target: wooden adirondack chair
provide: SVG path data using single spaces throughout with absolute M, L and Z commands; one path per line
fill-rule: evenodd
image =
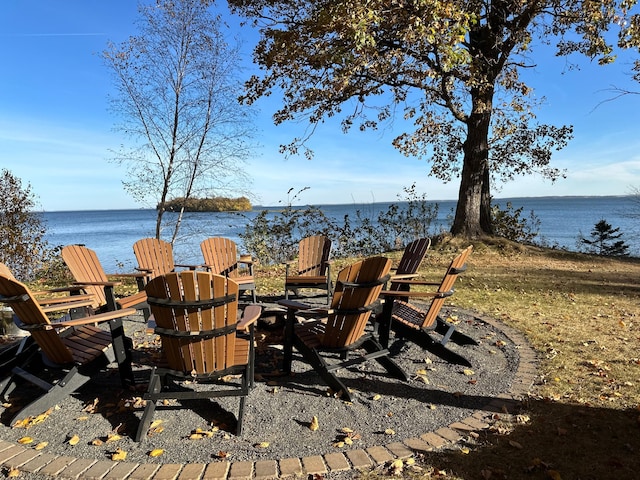
M 161 338 L 163 352 L 167 362 L 166 367 L 153 366 L 147 391 L 143 397 L 147 403 L 134 440 L 139 441 L 147 432 L 159 400 L 210 398 L 225 396 L 240 396 L 240 405 L 237 420 L 237 435 L 241 434 L 245 400 L 252 384 L 254 348 L 253 327 L 261 312 L 261 307 L 252 304 L 244 310 L 243 318 L 237 322 L 239 285 L 226 277 L 208 272 L 184 270 L 153 278 L 146 287 L 149 303 L 156 323 L 155 331 Z M 202 390 L 170 389 L 169 380 L 217 384 L 217 388 Z M 242 374 L 240 383 L 225 382 L 222 378 L 235 374 Z M 237 332 L 248 332 L 247 336 L 239 336 Z
M 200 265 L 191 265 L 175 264 L 173 252 L 173 248 L 171 243 L 157 238 L 144 238 L 135 242 L 133 246 L 134 253 L 138 263 L 138 270 L 146 274 L 145 280 L 145 284 L 154 277 L 177 271 L 176 268 L 181 268 L 196 269 Z
M 225 276 L 235 281 L 239 286 L 240 292 L 249 292 L 252 296 L 253 303 L 256 303 L 256 286 L 253 274 L 253 260 L 248 256 L 243 255 L 238 258 L 237 247 L 236 243 L 228 238 L 220 237 L 212 237 L 204 240 L 200 243 L 201 250 L 204 258 L 204 266 L 213 273 Z M 245 265 L 247 273 L 241 271 L 240 265 Z
M 336 370 L 371 360 L 376 360 L 394 377 L 404 380 L 408 379 L 405 373 L 389 356 L 389 351 L 381 345 L 370 330 L 365 330 L 373 308 L 384 283 L 388 281 L 391 261 L 383 257 L 371 257 L 353 264 L 341 270 L 337 277 L 335 290 L 329 307 L 318 308 L 305 304 L 289 300 L 280 300 L 279 304 L 287 307 L 287 320 L 285 330 L 285 343 L 283 369 L 285 373 L 291 373 L 292 353 L 293 346 L 300 352 L 304 360 L 312 366 L 337 396 L 346 401 L 351 401 L 351 394 L 343 382 L 335 374 Z M 297 323 L 296 315 L 310 315 L 327 317 L 303 323 Z M 339 353 L 342 361 L 327 363 L 323 357 L 323 353 Z M 364 355 L 348 357 L 348 353 L 361 348 L 368 352 Z
M 54 371 L 61 373 L 59 380 L 52 384 L 37 375 L 42 368 L 35 365 L 35 355 L 31 355 L 25 362 L 13 368 L 10 377 L 1 383 L 0 395 L 4 398 L 15 389 L 18 378 L 25 380 L 42 389 L 45 393 L 30 403 L 13 416 L 11 423 L 41 414 L 63 400 L 68 395 L 74 392 L 110 363 L 117 361 L 123 386 L 133 385 L 133 378 L 129 350 L 132 341 L 125 336 L 121 318 L 135 313 L 135 309 L 124 309 L 81 318 L 51 322 L 46 313 L 36 300 L 28 287 L 16 280 L 0 274 L 0 302 L 7 304 L 12 308 L 19 326 L 30 333 L 30 337 L 39 347 L 42 361 L 49 372 Z M 56 309 L 61 312 L 74 306 L 74 301 L 67 304 L 57 304 Z M 109 322 L 110 331 L 101 328 L 97 325 L 104 322 Z
M 385 300 L 382 312 L 377 319 L 381 344 L 388 347 L 390 330 L 394 331 L 397 337 L 411 341 L 449 362 L 467 366 L 471 366 L 470 362 L 462 356 L 446 347 L 449 340 L 462 345 L 469 344 L 478 344 L 475 340 L 457 331 L 454 325 L 443 320 L 439 315 L 446 299 L 454 294 L 454 284 L 459 274 L 466 270 L 466 260 L 474 248 L 470 245 L 454 258 L 447 269 L 441 283 L 426 282 L 419 280 L 396 280 L 404 286 L 419 285 L 439 286 L 435 292 L 425 292 L 404 290 L 384 291 L 380 294 Z M 408 302 L 408 298 L 426 298 L 432 298 L 429 308 L 425 311 Z M 441 334 L 439 341 L 431 335 L 435 333 Z
M 296 262 L 291 262 L 286 264 L 285 280 L 285 299 L 289 299 L 288 294 L 291 290 L 297 295 L 298 290 L 304 288 L 309 288 L 326 290 L 327 294 L 327 305 L 331 299 L 331 286 L 330 263 L 329 259 L 331 247 L 331 241 L 328 237 L 319 235 L 303 238 L 299 243 L 299 249 L 297 263 L 297 268 L 293 269 Z
M 73 316 L 78 309 L 86 307 L 90 307 L 93 303 L 93 296 L 89 294 L 82 294 L 84 287 L 80 285 L 76 285 L 30 292 L 35 296 L 45 312 L 49 312 L 56 311 L 56 304 L 72 302 L 84 302 L 84 305 L 79 305 L 73 309 Z M 8 266 L 0 261 L 0 275 L 4 276 L 13 280 L 17 280 Z
M 404 284 L 396 282 L 395 280 L 402 280 L 414 278 L 418 275 L 417 271 L 426 253 L 430 246 L 431 242 L 429 238 L 424 237 L 413 241 L 406 246 L 397 267 L 392 275 L 389 290 L 408 290 L 408 287 L 405 288 Z
M 81 245 L 69 245 L 62 248 L 61 256 L 78 284 L 83 286 L 86 293 L 93 296 L 92 306 L 97 312 L 112 311 L 121 308 L 133 308 L 143 311 L 145 318 L 148 318 L 148 307 L 146 303 L 146 293 L 142 291 L 127 297 L 115 298 L 114 287 L 120 283 L 115 280 L 110 280 L 108 275 L 104 271 L 95 251 Z M 137 274 L 127 274 L 109 275 L 114 278 L 134 277 L 140 286 L 145 274 L 139 273 Z

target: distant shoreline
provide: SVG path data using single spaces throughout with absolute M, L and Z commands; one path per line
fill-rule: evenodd
M 610 198 L 615 199 L 627 198 L 631 199 L 636 197 L 636 195 L 627 194 L 625 195 L 561 195 L 555 196 L 551 195 L 541 196 L 511 197 L 497 197 L 493 200 L 502 201 L 510 201 L 513 203 L 518 200 L 529 200 L 534 199 L 539 200 L 580 199 L 587 199 L 591 198 L 602 199 Z M 304 203 L 292 205 L 294 207 L 299 207 L 314 206 L 319 208 L 326 207 L 333 207 L 355 205 L 381 205 L 406 202 L 401 200 L 396 199 L 391 201 L 358 202 L 327 204 Z M 89 212 L 94 211 L 98 212 L 111 211 L 134 211 L 155 210 L 155 208 L 105 208 L 103 209 L 73 210 L 40 210 L 35 213 L 54 213 L 77 212 Z M 269 206 L 263 205 L 253 205 L 252 210 L 248 211 L 255 211 L 263 209 L 282 209 L 284 205 L 273 205 Z M 427 199 L 427 203 L 456 202 L 458 199 Z M 242 211 L 225 211 L 223 212 L 184 212 L 187 213 L 242 213 Z M 177 213 L 175 212 L 166 212 L 169 213 Z M 640 198 L 637 199 L 640 203 Z

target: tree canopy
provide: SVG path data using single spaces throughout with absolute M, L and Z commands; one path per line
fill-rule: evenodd
M 248 108 L 239 106 L 237 101 L 242 85 L 239 79 L 239 47 L 229 42 L 225 35 L 225 25 L 212 9 L 213 0 L 194 1 L 186 0 L 157 0 L 151 4 L 139 6 L 138 34 L 119 45 L 109 44 L 103 55 L 106 64 L 114 76 L 117 92 L 113 99 L 113 109 L 119 116 L 118 128 L 133 142 L 124 146 L 116 160 L 129 166 L 125 188 L 140 202 L 159 206 L 156 225 L 156 236 L 160 238 L 163 223 L 164 205 L 171 198 L 190 198 L 194 196 L 215 196 L 220 193 L 245 189 L 247 182 L 243 164 L 251 152 L 252 122 Z M 176 239 L 181 220 L 181 214 L 172 226 L 172 241 Z
M 282 147 L 283 151 L 296 154 L 301 148 L 310 156 L 305 144 L 315 127 L 327 117 L 340 117 L 343 131 L 377 129 L 383 122 L 402 120 L 409 127 L 392 141 L 395 147 L 405 155 L 430 160 L 430 174 L 447 182 L 459 177 L 460 187 L 452 233 L 471 237 L 491 233 L 491 182 L 512 180 L 515 176 L 538 173 L 554 181 L 565 173 L 550 165 L 552 153 L 566 145 L 572 136 L 572 127 L 538 124 L 533 90 L 520 77 L 521 70 L 534 65 L 531 55 L 534 39 L 555 44 L 559 55 L 580 53 L 603 64 L 613 62 L 615 45 L 627 48 L 637 45 L 639 20 L 630 12 L 637 0 L 369 0 L 365 2 L 357 0 L 228 0 L 234 11 L 252 20 L 262 34 L 253 56 L 265 73 L 249 78 L 243 100 L 249 104 L 276 91 L 282 94 L 283 104 L 273 115 L 276 124 L 305 118 L 309 123 L 303 134 Z M 611 28 L 618 28 L 618 36 L 612 39 Z

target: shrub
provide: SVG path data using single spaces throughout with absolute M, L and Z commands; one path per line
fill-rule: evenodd
M 13 175 L 10 171 L 3 169 L 0 173 L 0 261 L 6 264 L 17 278 L 27 281 L 33 278 L 37 272 L 41 270 L 51 255 L 44 237 L 46 229 L 41 217 L 38 213 L 33 212 L 36 203 L 30 185 L 23 187 L 21 180 Z

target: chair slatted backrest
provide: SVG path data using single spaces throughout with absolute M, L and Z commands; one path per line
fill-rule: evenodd
M 426 253 L 430 246 L 431 242 L 429 238 L 425 237 L 413 241 L 406 246 L 396 269 L 395 275 L 411 275 L 416 273 Z M 392 281 L 389 289 L 397 291 L 401 289 L 401 285 Z
M 7 265 L 1 262 L 0 263 L 0 275 L 15 280 L 15 278 L 12 272 Z
M 107 283 L 108 279 L 98 258 L 95 251 L 81 245 L 69 245 L 62 248 L 61 255 L 63 260 L 69 269 L 76 282 L 86 284 L 85 291 L 96 299 L 92 305 L 94 309 L 107 304 L 107 300 L 103 285 L 91 285 L 92 282 Z
M 425 316 L 422 327 L 430 327 L 434 325 L 446 299 L 453 294 L 453 287 L 460 273 L 464 272 L 466 268 L 466 262 L 473 249 L 473 246 L 469 246 L 456 256 L 452 261 L 447 269 L 437 292 L 443 295 L 434 297 Z
M 175 271 L 175 266 L 172 246 L 170 242 L 155 238 L 144 238 L 135 242 L 133 246 L 134 254 L 137 260 L 139 269 L 143 271 L 148 271 L 151 278 Z
M 330 307 L 333 312 L 328 318 L 322 343 L 324 347 L 339 347 L 348 346 L 359 340 L 365 332 L 365 328 L 370 317 L 373 304 L 377 300 L 385 282 L 389 279 L 389 274 L 391 267 L 391 260 L 384 257 L 371 257 L 355 263 L 341 270 L 338 275 L 335 288 Z
M 221 237 L 213 237 L 203 240 L 200 245 L 205 264 L 210 268 L 213 273 L 233 278 L 239 278 L 237 250 L 237 246 L 235 242 L 227 238 Z
M 160 335 L 164 351 L 171 369 L 185 374 L 208 375 L 233 366 L 235 351 L 238 287 L 237 283 L 223 276 L 201 271 L 188 270 L 170 273 L 152 279 L 146 287 L 149 304 L 157 325 L 156 332 Z
M 331 247 L 331 241 L 327 236 L 317 235 L 304 238 L 299 242 L 298 272 L 293 275 L 310 276 L 319 276 L 326 275 L 327 263 L 329 259 Z
M 64 344 L 55 329 L 45 327 L 51 324 L 49 319 L 28 288 L 20 282 L 10 277 L 0 274 L 0 302 L 8 304 L 13 310 L 17 318 L 26 326 L 37 326 L 42 324 L 43 328 L 30 328 L 30 334 L 43 352 L 51 361 L 60 364 L 68 364 L 73 362 L 73 357 L 70 351 Z

